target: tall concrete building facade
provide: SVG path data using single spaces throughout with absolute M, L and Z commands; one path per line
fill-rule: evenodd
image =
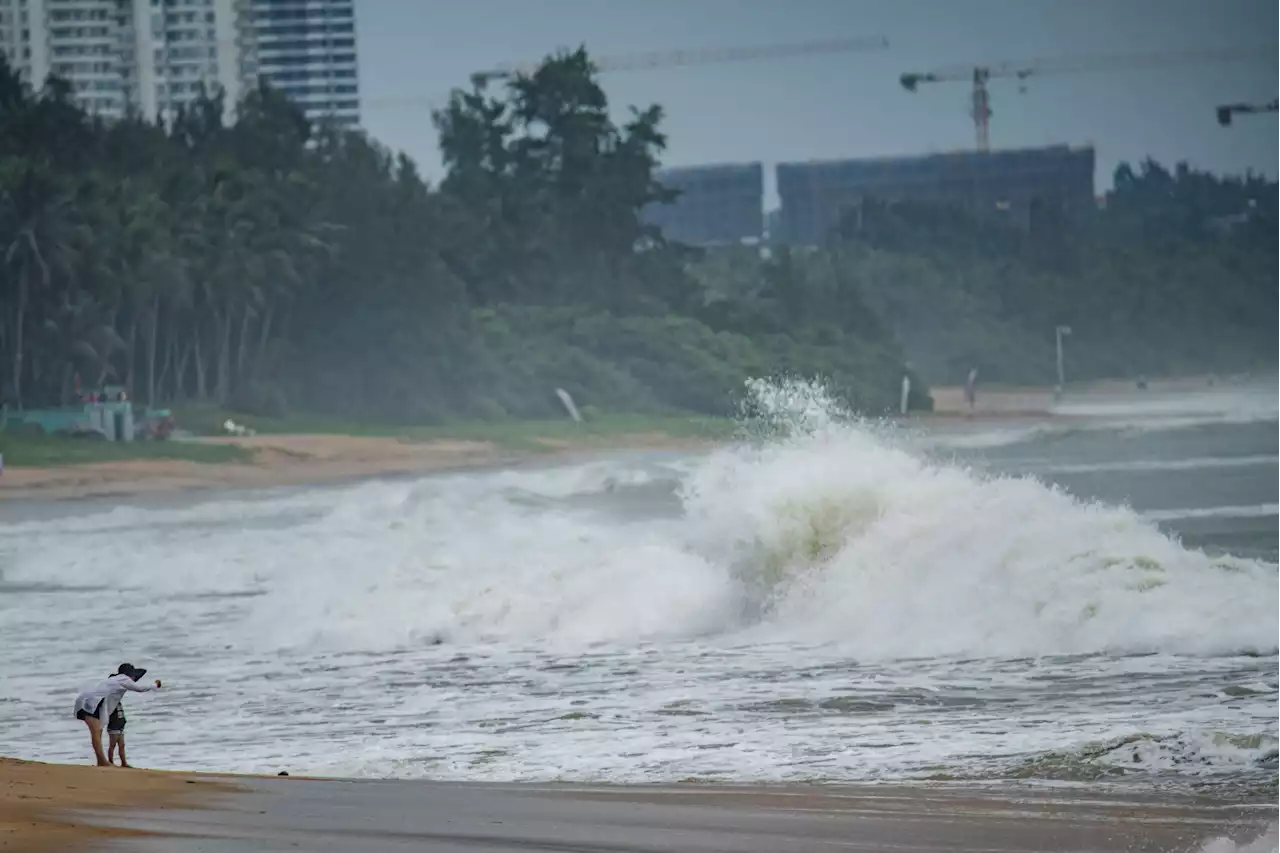
M 51 73 L 57 73 L 70 82 L 78 102 L 88 109 L 110 115 L 122 115 L 126 102 L 121 77 L 120 38 L 118 5 L 110 0 L 90 0 L 77 4 L 51 2 L 47 0 L 0 0 L 0 47 L 10 64 L 26 82 L 38 88 Z
M 359 124 L 360 110 L 355 34 L 354 0 L 251 0 L 253 25 L 256 39 L 257 72 L 262 79 L 297 103 L 312 121 L 329 121 L 342 127 Z
M 235 105 L 261 78 L 295 101 L 311 120 L 332 120 L 347 127 L 360 121 L 355 42 L 354 0 L 0 0 L 0 50 L 28 83 L 38 89 L 52 73 L 68 81 L 80 106 L 106 118 L 118 118 L 133 110 L 149 118 L 167 117 L 205 91 L 226 93 L 227 120 L 233 118 Z
M 254 40 L 246 0 L 125 0 L 125 4 L 133 7 L 135 62 L 136 77 L 128 80 L 131 96 L 146 116 L 167 116 L 205 91 L 225 93 L 227 117 L 233 117 L 235 105 L 256 80 L 253 59 Z
M 664 187 L 681 192 L 673 204 L 648 206 L 643 213 L 645 221 L 661 228 L 665 237 L 670 240 L 698 246 L 727 245 L 757 242 L 761 239 L 763 228 L 763 165 L 758 163 L 715 165 L 660 170 L 655 176 Z
M 776 168 L 777 188 L 781 203 L 777 241 L 792 245 L 820 245 L 848 212 L 858 210 L 863 200 L 932 202 L 959 206 L 979 214 L 1001 217 L 1016 225 L 1027 225 L 1034 207 L 1040 202 L 1067 209 L 1088 209 L 1095 205 L 1094 185 L 1095 155 L 1094 148 L 1063 146 L 983 152 L 969 151 L 921 156 L 778 164 Z
M 225 91 L 229 111 L 255 78 L 253 36 L 247 0 L 0 0 L 0 50 L 29 84 L 38 89 L 51 74 L 69 81 L 77 104 L 107 118 L 120 118 L 132 109 L 150 118 L 166 117 L 204 91 Z

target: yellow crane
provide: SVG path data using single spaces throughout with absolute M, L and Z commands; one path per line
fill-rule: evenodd
M 1275 59 L 1278 47 L 1276 43 L 1258 46 L 1146 53 L 1141 54 L 1086 55 L 946 67 L 926 72 L 911 72 L 900 75 L 900 83 L 908 92 L 915 92 L 921 84 L 960 81 L 969 81 L 972 87 L 970 110 L 975 126 L 977 150 L 984 152 L 990 149 L 989 126 L 991 115 L 988 81 L 999 78 L 1010 78 L 1023 81 L 1030 77 L 1057 74 L 1117 71 L 1208 63 L 1232 62 L 1263 58 Z
M 1216 112 L 1218 123 L 1223 126 L 1228 126 L 1232 124 L 1233 116 L 1239 114 L 1249 114 L 1271 112 L 1277 112 L 1280 108 L 1280 100 L 1274 99 L 1266 104 L 1257 104 L 1237 103 L 1221 105 L 1216 108 Z

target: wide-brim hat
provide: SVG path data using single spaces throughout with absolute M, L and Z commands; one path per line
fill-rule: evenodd
M 128 676 L 135 681 L 140 681 L 147 671 L 145 668 L 138 668 L 129 663 L 123 663 L 119 665 L 116 675 L 124 674 Z

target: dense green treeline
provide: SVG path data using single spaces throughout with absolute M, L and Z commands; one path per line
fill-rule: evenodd
M 584 406 L 603 410 L 727 412 L 749 376 L 791 372 L 827 376 L 862 407 L 879 410 L 892 404 L 904 358 L 889 334 L 872 321 L 853 290 L 833 295 L 841 316 L 819 311 L 810 324 L 748 322 L 756 306 L 728 310 L 701 286 L 693 250 L 668 244 L 638 217 L 642 206 L 671 197 L 652 177 L 663 147 L 660 108 L 637 110 L 621 128 L 613 123 L 584 52 L 550 59 L 536 74 L 499 91 L 458 91 L 436 118 L 448 177 L 439 188 L 428 188 L 409 159 L 391 154 L 359 133 L 313 130 L 280 95 L 263 88 L 238 105 L 236 123 L 224 125 L 222 101 L 210 96 L 162 127 L 136 119 L 104 125 L 74 108 L 65 85 L 53 81 L 37 94 L 24 90 L 9 69 L 0 67 L 0 325 L 4 396 L 14 406 L 69 402 L 76 384 L 124 383 L 141 403 L 206 402 L 265 413 L 298 410 L 419 422 L 465 417 L 543 416 L 557 413 L 556 387 L 564 387 Z M 804 270 L 779 285 L 805 290 Z
M 893 407 L 905 362 L 927 380 L 950 382 L 976 363 L 988 378 L 1046 380 L 1052 371 L 1052 327 L 1075 324 L 1071 366 L 1080 376 L 1251 364 L 1274 349 L 1275 185 L 1154 166 L 1120 174 L 1108 210 L 1084 221 L 1043 221 L 1028 232 L 998 228 L 943 210 L 869 204 L 860 228 L 832 235 L 831 245 L 815 251 L 699 251 L 666 242 L 638 213 L 672 197 L 653 177 L 665 144 L 659 107 L 638 110 L 616 125 L 583 51 L 551 58 L 538 71 L 499 90 L 459 90 L 435 117 L 447 178 L 430 188 L 411 162 L 357 133 L 311 128 L 283 97 L 265 88 L 249 94 L 228 125 L 220 98 L 204 98 L 163 126 L 135 119 L 106 124 L 83 114 L 58 80 L 32 93 L 0 62 L 0 391 L 10 406 L 69 403 L 76 384 L 124 383 L 142 403 L 204 402 L 275 415 L 287 409 L 414 422 L 554 415 L 558 386 L 596 410 L 727 412 L 748 376 L 820 375 L 862 410 Z
M 1054 327 L 1072 327 L 1067 349 L 1068 377 L 1078 379 L 1202 372 L 1275 371 L 1277 340 L 1277 186 L 1259 177 L 1222 178 L 1181 165 L 1170 171 L 1149 160 L 1136 169 L 1120 166 L 1103 210 L 1068 217 L 1053 209 L 1033 210 L 1027 229 L 981 222 L 958 212 L 907 206 L 870 205 L 857 228 L 851 218 L 829 249 L 862 285 L 861 294 L 896 335 L 922 372 L 935 383 L 958 382 L 973 365 L 989 380 L 1049 383 L 1055 375 Z

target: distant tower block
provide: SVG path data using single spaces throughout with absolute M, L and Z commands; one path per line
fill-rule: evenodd
M 324 121 L 345 127 L 359 125 L 360 103 L 357 66 L 354 0 L 250 0 L 256 48 L 256 69 L 259 77 L 301 107 L 307 118 L 314 122 Z
M 785 244 L 801 246 L 821 245 L 846 215 L 859 210 L 866 199 L 886 202 L 911 201 L 950 205 L 1024 224 L 1037 203 L 1057 205 L 1068 211 L 1095 207 L 1094 175 L 1096 158 L 1093 147 L 1054 147 L 981 152 L 966 151 L 929 155 L 778 164 L 776 174 L 781 206 L 778 238 Z
M 762 238 L 764 221 L 763 200 L 764 196 L 763 167 L 759 162 L 739 165 L 713 165 L 662 170 L 655 176 L 660 184 L 681 194 L 673 204 L 650 204 L 642 213 L 645 222 L 660 227 L 666 239 L 697 246 L 734 245 L 759 242 Z

